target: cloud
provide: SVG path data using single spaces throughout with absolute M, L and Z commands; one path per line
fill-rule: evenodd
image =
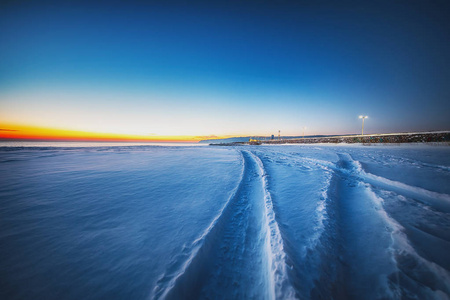
M 10 129 L 6 129 L 0 128 L 0 131 L 8 131 L 13 132 L 18 131 L 20 130 Z

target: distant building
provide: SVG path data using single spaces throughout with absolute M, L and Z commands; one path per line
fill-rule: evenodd
M 271 135 L 271 140 L 274 140 L 274 135 Z

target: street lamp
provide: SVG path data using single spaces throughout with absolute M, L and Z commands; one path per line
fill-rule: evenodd
M 364 128 L 364 120 L 368 118 L 368 116 L 366 116 L 360 115 L 359 118 L 362 119 L 362 134 L 363 136 Z

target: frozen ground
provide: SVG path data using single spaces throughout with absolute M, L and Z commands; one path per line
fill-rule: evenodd
M 450 147 L 418 145 L 388 146 L 298 145 L 226 147 L 114 146 L 76 148 L 32 147 L 0 147 L 0 299 L 348 299 L 450 299 Z

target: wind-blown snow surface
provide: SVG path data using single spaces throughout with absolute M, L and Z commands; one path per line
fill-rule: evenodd
M 286 145 L 282 146 L 208 147 L 128 146 L 72 148 L 35 148 L 3 147 L 0 151 L 0 299 L 375 299 L 450 299 L 450 148 L 442 146 L 375 146 Z

